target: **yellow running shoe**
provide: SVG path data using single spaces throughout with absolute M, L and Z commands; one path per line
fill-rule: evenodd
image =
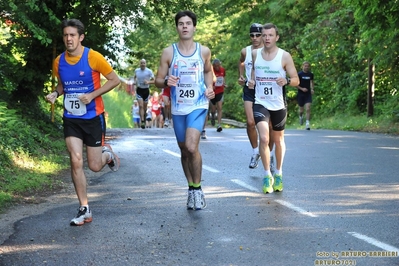
M 265 176 L 263 180 L 263 191 L 265 194 L 268 193 L 272 193 L 273 191 L 273 177 L 269 175 L 267 176 Z
M 276 175 L 278 174 L 274 175 L 274 179 L 273 190 L 276 191 L 281 191 L 283 190 L 282 175 Z

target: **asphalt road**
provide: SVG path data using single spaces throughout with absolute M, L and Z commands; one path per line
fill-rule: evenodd
M 186 183 L 180 163 L 179 152 L 172 129 L 116 130 L 108 131 L 113 137 L 110 142 L 114 150 L 121 158 L 121 168 L 116 174 L 105 168 L 99 174 L 88 173 L 90 206 L 93 212 L 93 222 L 79 227 L 69 226 L 69 221 L 77 213 L 78 203 L 74 193 L 58 194 L 63 200 L 47 205 L 45 211 L 24 218 L 15 222 L 9 236 L 0 246 L 0 265 L 252 265 L 399 265 L 399 138 L 380 134 L 318 130 L 286 130 L 287 150 L 284 165 L 284 192 L 263 195 L 262 191 L 263 165 L 253 170 L 248 168 L 249 160 L 252 152 L 244 129 L 226 129 L 219 134 L 213 129 L 207 130 L 208 140 L 201 140 L 200 148 L 203 159 L 203 187 L 208 207 L 200 211 L 188 211 L 185 207 L 187 196 Z

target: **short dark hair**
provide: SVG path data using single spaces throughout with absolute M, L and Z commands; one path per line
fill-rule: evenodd
M 80 20 L 76 19 L 66 19 L 62 21 L 61 25 L 62 31 L 67 27 L 73 27 L 77 28 L 79 36 L 85 33 L 85 29 L 83 24 Z
M 270 29 L 274 28 L 276 32 L 276 35 L 279 35 L 279 32 L 277 26 L 272 23 L 267 23 L 263 25 L 263 29 Z
M 175 16 L 175 24 L 177 28 L 179 19 L 185 16 L 186 16 L 190 17 L 193 23 L 194 27 L 197 25 L 197 18 L 196 14 L 191 11 L 187 10 L 183 11 L 179 11 Z

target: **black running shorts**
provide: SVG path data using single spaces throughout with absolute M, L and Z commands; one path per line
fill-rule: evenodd
M 254 104 L 253 107 L 253 111 L 255 123 L 256 124 L 262 121 L 269 123 L 269 119 L 271 122 L 271 124 L 274 131 L 281 131 L 285 129 L 285 127 L 287 116 L 287 109 L 285 108 L 280 110 L 274 111 L 269 110 L 264 107 L 263 105 L 259 104 Z
M 68 118 L 63 117 L 64 135 L 65 138 L 70 137 L 76 137 L 83 140 L 83 143 L 90 147 L 98 147 L 103 146 L 105 138 L 106 127 L 106 123 L 104 113 L 92 119 Z
M 136 97 L 137 99 L 141 99 L 145 102 L 147 103 L 149 99 L 150 92 L 149 88 L 141 88 L 137 87 L 136 92 Z
M 249 101 L 254 102 L 255 100 L 255 89 L 249 89 L 247 85 L 244 85 L 243 88 L 243 100 L 245 101 Z

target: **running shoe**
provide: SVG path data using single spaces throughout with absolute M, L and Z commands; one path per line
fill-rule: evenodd
M 300 125 L 303 125 L 303 116 L 299 116 L 299 121 Z
M 92 212 L 87 210 L 87 207 L 81 207 L 78 209 L 78 213 L 75 218 L 74 218 L 70 221 L 70 225 L 77 226 L 84 225 L 82 224 L 92 222 Z
M 108 144 L 104 144 L 102 151 L 104 154 L 104 152 L 108 152 L 110 154 L 110 158 L 108 162 L 107 163 L 110 169 L 115 172 L 118 171 L 120 165 L 120 161 L 118 156 L 114 153 L 110 145 Z
M 141 124 L 141 128 L 144 129 L 145 129 L 146 126 L 144 121 L 142 121 Z
M 169 119 L 165 119 L 164 127 L 166 127 L 166 129 L 169 125 Z
M 204 129 L 201 133 L 201 139 L 207 139 L 206 132 Z
M 270 170 L 273 176 L 274 176 L 275 170 L 276 172 L 275 164 L 275 160 L 274 156 L 270 156 Z
M 308 121 L 306 124 L 306 130 L 310 130 L 310 123 Z
M 189 210 L 193 210 L 194 208 L 194 190 L 188 190 L 187 206 L 188 211 Z
M 217 130 L 217 132 L 220 132 L 224 129 L 219 125 L 218 125 Z
M 274 179 L 273 190 L 276 191 L 280 191 L 280 193 L 283 189 L 282 175 L 276 175 L 278 174 L 274 175 Z
M 273 191 L 273 177 L 269 175 L 267 176 L 265 176 L 263 180 L 263 191 L 265 194 L 268 193 L 272 193 Z
M 250 161 L 249 168 L 253 169 L 256 168 L 257 168 L 260 157 L 260 154 L 253 154 Z
M 206 208 L 206 204 L 204 194 L 202 190 L 203 189 L 195 189 L 194 191 L 193 189 L 194 201 L 194 209 L 197 210 L 201 210 L 205 208 Z

